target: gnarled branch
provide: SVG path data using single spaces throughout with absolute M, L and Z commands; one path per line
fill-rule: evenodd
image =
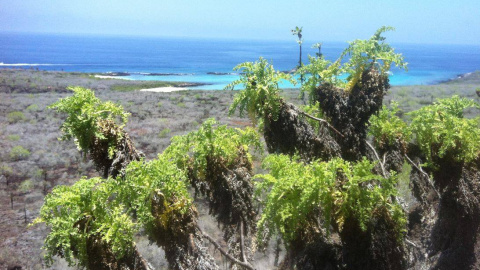
M 328 127 L 334 131 L 340 136 L 343 138 L 345 136 L 342 134 L 336 129 L 327 121 L 323 119 L 312 116 L 304 112 L 299 112 L 303 115 L 313 120 L 320 121 L 318 122 L 326 123 Z
M 203 237 L 210 241 L 215 247 L 218 251 L 219 250 L 222 255 L 233 263 L 237 264 L 250 270 L 254 270 L 256 269 L 247 262 L 243 262 L 238 260 L 229 254 L 224 250 L 221 247 L 212 237 L 207 234 L 204 233 L 201 228 L 197 225 L 197 228 Z
M 405 154 L 405 157 L 414 167 L 415 168 L 427 178 L 427 181 L 431 186 L 436 193 L 439 199 L 440 197 L 441 199 L 441 195 L 440 194 L 434 185 L 434 184 L 427 173 L 423 171 L 421 167 L 416 164 Z
M 243 217 L 240 222 L 240 245 L 242 260 L 246 263 L 247 261 L 245 253 L 244 244 L 244 226 Z
M 371 149 L 374 153 L 374 154 L 376 157 L 379 163 L 382 170 L 382 175 L 383 173 L 384 178 L 388 178 L 385 170 L 384 165 L 380 159 L 379 156 L 376 151 L 374 147 L 373 147 L 366 139 L 365 142 Z

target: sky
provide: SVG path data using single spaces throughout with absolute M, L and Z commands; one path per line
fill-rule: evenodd
M 293 39 L 289 30 L 302 25 L 304 40 L 333 41 L 349 41 L 359 38 L 364 39 L 370 37 L 380 26 L 387 25 L 396 27 L 396 32 L 387 34 L 391 42 L 443 44 L 473 44 L 480 45 L 480 0 L 304 0 L 238 0 L 234 1 L 222 0 L 140 0 L 133 1 L 89 0 L 24 0 L 18 1 L 0 0 L 0 32 L 18 32 L 121 35 L 208 38 L 227 38 L 281 40 Z

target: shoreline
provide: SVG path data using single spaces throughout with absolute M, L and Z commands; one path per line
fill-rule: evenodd
M 210 86 L 214 84 L 210 83 L 191 82 L 177 81 L 139 80 L 123 77 L 128 73 L 98 73 L 76 72 L 41 70 L 30 68 L 0 68 L 0 75 L 8 74 L 14 77 L 18 77 L 25 80 L 25 77 L 30 77 L 25 81 L 20 81 L 16 78 L 9 82 L 8 76 L 4 76 L 3 83 L 0 81 L 0 92 L 48 92 L 50 91 L 65 92 L 65 88 L 71 85 L 79 85 L 99 90 L 109 89 L 115 91 L 126 92 L 130 91 L 151 92 L 157 93 L 164 92 L 170 92 L 191 90 L 196 91 L 221 91 L 224 89 L 202 89 L 202 86 Z M 427 84 L 409 85 L 392 85 L 391 88 L 400 87 L 429 86 L 462 83 L 475 84 L 480 83 L 480 71 L 478 70 L 462 74 L 457 74 L 455 77 Z M 285 87 L 281 89 L 299 90 L 299 87 Z M 41 74 L 39 82 L 33 80 Z M 6 90 L 4 88 L 11 88 Z

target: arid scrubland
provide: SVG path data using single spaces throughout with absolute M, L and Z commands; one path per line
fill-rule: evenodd
M 248 118 L 229 117 L 227 113 L 235 92 L 229 91 L 202 91 L 198 90 L 163 93 L 139 92 L 131 89 L 145 87 L 145 82 L 119 80 L 115 79 L 98 79 L 89 74 L 24 70 L 0 70 L 0 146 L 3 151 L 0 152 L 0 268 L 16 265 L 29 269 L 43 269 L 41 246 L 47 232 L 45 227 L 28 228 L 28 224 L 37 216 L 45 195 L 56 185 L 70 185 L 84 175 L 91 177 L 98 175 L 92 164 L 79 153 L 72 142 L 59 141 L 60 133 L 59 129 L 65 117 L 45 107 L 70 94 L 66 87 L 70 85 L 77 85 L 95 90 L 96 96 L 103 100 L 110 100 L 122 105 L 127 112 L 131 113 L 130 120 L 126 128 L 139 150 L 143 151 L 148 159 L 152 159 L 169 145 L 171 136 L 184 134 L 197 128 L 207 118 L 214 117 L 220 123 L 235 127 L 252 126 Z M 431 103 L 438 98 L 450 97 L 455 94 L 478 100 L 476 89 L 480 88 L 480 73 L 476 72 L 461 78 L 436 85 L 406 86 L 393 87 L 385 98 L 385 105 L 392 100 L 397 101 L 401 110 L 405 113 Z M 166 268 L 166 263 L 157 247 L 148 245 L 148 241 L 140 235 L 139 248 L 145 258 L 157 268 Z M 215 221 L 207 215 L 201 217 L 202 226 L 212 234 L 217 231 Z M 293 104 L 300 104 L 297 90 L 285 90 L 284 94 Z M 273 256 L 257 260 L 257 266 L 270 267 L 273 263 Z M 57 269 L 66 269 L 66 264 L 59 260 L 53 267 Z M 153 87 L 161 86 L 154 83 L 146 83 Z M 115 91 L 114 89 L 127 89 L 133 91 Z

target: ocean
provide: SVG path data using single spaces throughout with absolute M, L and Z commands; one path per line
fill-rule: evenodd
M 117 72 L 128 73 L 119 78 L 135 80 L 156 80 L 206 83 L 197 89 L 219 90 L 238 77 L 233 70 L 233 66 L 246 61 L 254 61 L 263 56 L 272 63 L 276 70 L 289 71 L 297 66 L 299 49 L 294 36 L 289 40 L 278 41 L 266 40 L 235 40 L 149 37 L 121 37 L 109 36 L 0 33 L 0 68 L 37 68 L 41 70 L 56 70 L 98 73 Z M 416 85 L 433 84 L 454 78 L 459 75 L 480 69 L 480 45 L 452 45 L 391 43 L 397 53 L 402 53 L 408 65 L 408 72 L 393 68 L 390 79 L 391 85 Z M 311 48 L 313 43 L 323 42 L 322 51 L 326 59 L 335 60 L 348 45 L 347 42 L 307 41 L 303 43 L 303 62 L 308 63 L 307 55 L 314 55 L 319 50 Z M 284 83 L 283 87 L 292 87 Z

